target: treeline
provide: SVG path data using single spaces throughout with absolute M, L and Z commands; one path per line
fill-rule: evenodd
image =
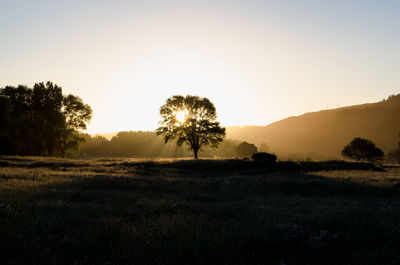
M 91 119 L 92 111 L 89 105 L 83 103 L 82 99 L 73 95 L 63 95 L 62 88 L 51 82 L 37 83 L 32 88 L 22 85 L 16 87 L 8 86 L 0 89 L 0 155 L 24 155 L 47 156 L 60 156 L 64 157 L 78 152 L 80 143 L 84 140 L 81 135 L 81 131 L 86 129 L 87 122 Z
M 103 156 L 126 157 L 192 157 L 193 153 L 189 151 L 186 146 L 177 147 L 175 142 L 168 142 L 166 145 L 162 137 L 158 136 L 153 132 L 145 131 L 130 131 L 128 132 L 120 132 L 110 140 L 108 140 L 102 136 L 91 136 L 87 134 L 83 135 L 84 141 L 80 147 L 80 152 L 81 156 L 98 157 Z M 240 143 L 239 141 L 229 139 L 225 139 L 219 146 L 217 149 L 207 148 L 200 150 L 200 155 L 203 157 L 237 157 L 237 148 Z

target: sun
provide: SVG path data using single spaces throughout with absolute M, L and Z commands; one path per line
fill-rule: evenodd
M 180 123 L 184 123 L 186 119 L 186 112 L 184 111 L 179 111 L 175 114 L 176 120 Z

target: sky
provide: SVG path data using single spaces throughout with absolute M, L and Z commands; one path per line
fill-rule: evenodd
M 132 130 L 155 130 L 158 126 L 159 108 L 167 98 L 176 95 L 196 95 L 209 98 L 217 109 L 218 119 L 223 126 L 244 125 L 264 125 L 291 116 L 319 110 L 382 100 L 391 94 L 400 94 L 400 0 L 302 0 L 277 0 L 183 1 L 71 0 L 67 1 L 47 0 L 0 0 L 0 87 L 22 84 L 31 86 L 35 83 L 49 80 L 61 86 L 64 93 L 77 95 L 93 108 L 93 117 L 87 131 L 92 134 Z

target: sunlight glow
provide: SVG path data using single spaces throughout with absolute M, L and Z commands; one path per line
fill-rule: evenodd
M 0 1 L 0 30 L 2 38 L 0 45 L 0 87 L 23 84 L 32 87 L 36 82 L 51 81 L 62 87 L 64 93 L 78 96 L 93 108 L 93 118 L 87 129 L 89 134 L 102 134 L 136 130 L 153 131 L 158 127 L 159 107 L 172 95 L 195 95 L 209 99 L 215 105 L 221 126 L 265 125 L 288 117 L 339 106 L 355 105 L 364 102 L 375 102 L 399 92 L 400 46 L 400 34 L 392 34 L 400 29 L 400 1 L 393 0 L 381 1 L 348 0 L 344 9 L 342 1 L 296 1 L 261 1 L 257 0 L 239 1 L 162 1 L 158 0 L 138 1 Z M 10 23 L 16 16 L 24 19 Z M 193 114 L 187 113 L 186 122 Z M 183 114 L 176 121 L 183 121 Z
M 184 123 L 186 119 L 186 117 L 187 115 L 185 111 L 178 111 L 175 115 L 176 118 L 179 123 Z

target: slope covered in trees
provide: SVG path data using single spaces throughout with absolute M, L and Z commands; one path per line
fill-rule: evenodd
M 400 95 L 396 95 L 380 102 L 353 106 L 311 113 L 307 113 L 299 116 L 289 118 L 264 126 L 227 127 L 227 137 L 244 141 L 248 141 L 257 144 L 266 143 L 270 150 L 284 156 L 288 156 L 292 155 L 301 158 L 336 158 L 341 156 L 340 152 L 346 144 L 350 142 L 354 137 L 360 137 L 370 139 L 386 153 L 391 150 L 396 148 L 399 140 L 400 122 Z
M 177 147 L 174 141 L 168 142 L 166 145 L 164 140 L 161 136 L 157 136 L 156 133 L 148 131 L 126 131 L 124 132 L 119 132 L 109 140 L 102 136 L 97 136 L 83 135 L 85 142 L 82 143 L 80 149 L 82 155 L 99 157 L 100 156 L 129 157 L 193 157 L 193 152 L 188 150 L 186 146 Z M 228 139 L 224 139 L 216 150 L 209 147 L 205 147 L 200 150 L 201 157 L 236 157 L 236 149 L 239 143 L 238 141 Z

